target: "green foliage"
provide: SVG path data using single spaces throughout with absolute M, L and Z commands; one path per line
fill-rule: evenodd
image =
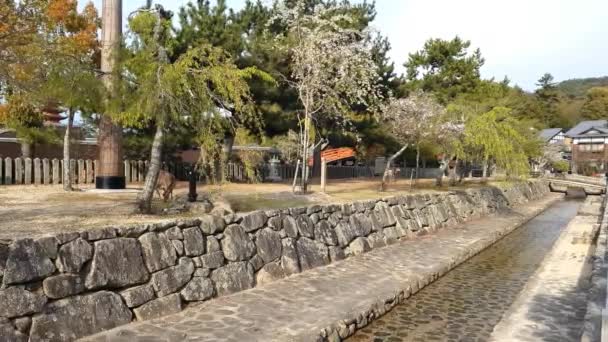
M 570 98 L 584 98 L 588 92 L 591 88 L 600 87 L 608 87 L 608 75 L 603 77 L 594 78 L 590 78 L 572 79 L 563 81 L 557 84 L 557 89 L 567 97 Z
M 608 118 L 608 87 L 596 87 L 590 89 L 587 94 L 586 99 L 581 109 L 582 117 L 589 120 L 593 120 L 604 119 Z
M 258 168 L 264 160 L 264 152 L 251 150 L 238 151 L 238 157 L 244 167 L 246 176 L 249 182 L 256 183 L 261 181 L 261 178 L 258 172 Z M 257 145 L 261 142 L 259 138 L 253 135 L 247 130 L 243 128 L 237 128 L 235 136 L 235 144 L 240 146 Z
M 414 89 L 418 89 L 435 94 L 442 104 L 446 104 L 459 95 L 469 92 L 477 87 L 480 81 L 480 68 L 485 63 L 478 48 L 469 54 L 470 41 L 465 41 L 457 36 L 453 40 L 431 39 L 426 42 L 422 50 L 410 54 L 408 60 L 404 65 L 407 69 L 405 89 L 408 92 Z
M 487 112 L 477 116 L 468 121 L 465 130 L 465 142 L 477 155 L 479 159 L 487 163 L 491 159 L 501 168 L 511 175 L 523 175 L 527 173 L 529 169 L 528 158 L 532 155 L 538 155 L 540 152 L 540 145 L 537 139 L 530 134 L 525 132 L 527 128 L 511 116 L 511 109 L 503 107 L 497 107 Z
M 564 160 L 558 160 L 560 161 L 556 161 L 552 162 L 552 165 L 551 165 L 554 170 L 558 172 L 566 172 L 569 170 L 570 166 L 568 162 Z

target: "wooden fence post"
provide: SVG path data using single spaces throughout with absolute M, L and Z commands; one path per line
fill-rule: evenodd
M 88 184 L 93 183 L 95 178 L 94 177 L 93 165 L 93 161 L 89 159 L 88 158 L 85 162 L 86 172 L 86 183 Z
M 326 158 L 321 158 L 321 191 L 325 193 L 326 191 L 326 183 L 327 171 L 327 167 Z
M 54 185 L 57 185 L 61 183 L 61 178 L 60 161 L 55 158 L 51 160 L 52 166 L 52 180 Z
M 131 182 L 131 178 L 130 165 L 128 160 L 124 160 L 123 162 L 124 166 L 124 171 L 126 185 L 127 184 Z
M 93 163 L 93 182 L 95 182 L 95 180 L 99 171 L 99 162 L 98 160 L 94 160 Z
M 3 167 L 3 163 L 4 161 L 1 157 L 0 159 L 0 184 L 5 184 L 5 178 L 3 176 L 4 169 Z
M 86 184 L 86 172 L 85 168 L 84 161 L 83 159 L 78 159 L 77 163 L 78 165 L 78 184 Z
M 139 177 L 139 181 L 141 182 L 145 181 L 145 175 L 144 164 L 142 160 L 141 160 L 137 161 L 137 162 Z
M 14 181 L 16 177 L 14 179 L 12 169 L 13 162 L 11 158 L 7 157 L 5 159 L 5 166 L 4 164 L 5 170 L 5 184 L 13 184 Z
M 43 169 L 43 181 L 45 185 L 47 185 L 51 184 L 51 177 L 50 170 L 49 159 L 48 158 L 44 158 L 42 161 Z
M 34 184 L 39 185 L 42 183 L 41 170 L 41 163 L 39 158 L 35 158 L 33 161 L 34 173 Z
M 139 176 L 137 170 L 136 162 L 134 161 L 130 161 L 131 172 L 132 182 L 139 182 Z
M 76 183 L 77 178 L 76 180 L 77 175 L 76 170 L 76 160 L 72 159 L 70 159 L 69 162 L 69 170 L 72 180 L 73 183 Z
M 24 163 L 24 175 L 25 175 L 24 179 L 24 183 L 27 185 L 31 185 L 32 183 L 32 159 L 30 158 L 25 158 Z

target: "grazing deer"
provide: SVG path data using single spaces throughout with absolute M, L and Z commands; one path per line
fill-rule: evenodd
M 163 190 L 163 194 L 162 197 L 165 202 L 170 198 L 173 199 L 172 193 L 176 183 L 176 179 L 174 175 L 164 170 L 160 170 L 159 173 L 155 190 L 159 197 L 161 197 L 160 190 Z

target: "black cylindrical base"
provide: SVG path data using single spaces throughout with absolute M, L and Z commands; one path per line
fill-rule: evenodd
M 96 189 L 125 189 L 126 185 L 125 176 L 98 176 L 95 180 Z

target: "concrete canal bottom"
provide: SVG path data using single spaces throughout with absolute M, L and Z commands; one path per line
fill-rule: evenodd
M 582 201 L 565 200 L 556 203 L 539 215 L 486 250 L 454 269 L 401 304 L 348 339 L 348 342 L 375 341 L 488 341 L 494 327 L 508 309 L 550 250 L 562 231 L 575 216 Z M 582 322 L 586 308 L 584 303 L 576 313 L 576 317 Z

